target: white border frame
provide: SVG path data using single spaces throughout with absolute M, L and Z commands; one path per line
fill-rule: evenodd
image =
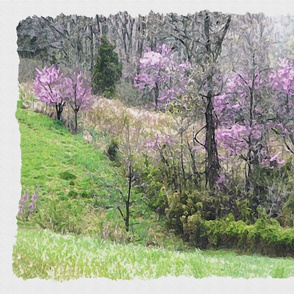
M 217 1 L 206 0 L 200 1 L 196 0 L 192 1 L 179 0 L 175 1 L 161 0 L 157 1 L 123 0 L 88 1 L 84 0 L 53 1 L 33 1 L 0 0 L 0 29 L 1 33 L 0 58 L 0 135 L 0 233 L 0 292 L 5 294 L 14 293 L 55 293 L 147 293 L 239 293 L 294 293 L 294 278 L 281 280 L 272 278 L 247 280 L 243 279 L 221 278 L 217 277 L 198 279 L 183 277 L 169 277 L 156 280 L 112 281 L 104 278 L 98 279 L 80 279 L 62 283 L 58 282 L 35 279 L 25 281 L 16 277 L 12 271 L 12 252 L 16 231 L 16 216 L 21 189 L 20 180 L 21 155 L 19 146 L 20 138 L 18 124 L 15 118 L 16 104 L 18 97 L 17 79 L 18 65 L 16 27 L 19 21 L 33 15 L 54 17 L 60 13 L 84 15 L 91 17 L 100 14 L 107 16 L 122 11 L 126 11 L 134 17 L 139 14 L 146 15 L 151 11 L 163 13 L 174 12 L 181 14 L 193 13 L 202 10 L 219 11 L 227 13 L 243 14 L 247 12 L 255 13 L 262 12 L 268 15 L 281 15 L 294 14 L 294 1 L 289 0 L 263 1 L 252 0 L 242 1 L 238 0 L 232 1 L 221 0 Z

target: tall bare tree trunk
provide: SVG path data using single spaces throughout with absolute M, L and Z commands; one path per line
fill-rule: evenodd
M 219 177 L 219 171 L 220 167 L 218 155 L 217 144 L 215 138 L 215 130 L 216 128 L 213 113 L 214 108 L 213 107 L 213 98 L 211 95 L 210 90 L 207 96 L 206 113 L 205 111 L 206 127 L 205 147 L 207 155 L 206 161 L 207 160 L 205 172 L 206 178 L 206 184 L 210 189 L 214 189 L 214 188 Z
M 208 92 L 206 96 L 206 109 L 205 113 L 206 127 L 205 147 L 207 155 L 206 162 L 206 167 L 205 171 L 206 179 L 206 188 L 207 186 L 212 190 L 213 190 L 219 177 L 219 171 L 220 167 L 218 155 L 217 144 L 215 138 L 215 131 L 216 127 L 214 118 L 213 95 L 213 77 L 214 73 L 212 68 L 207 78 L 207 82 Z M 206 40 L 206 63 L 209 65 L 212 58 L 213 58 L 213 54 L 211 46 L 210 27 L 211 25 L 210 20 L 210 16 L 206 13 L 204 21 L 204 33 Z
M 132 186 L 132 176 L 133 178 L 132 172 L 132 168 L 131 161 L 129 165 L 128 176 L 128 195 L 125 203 L 126 209 L 125 227 L 127 232 L 129 231 L 130 212 L 130 202 Z

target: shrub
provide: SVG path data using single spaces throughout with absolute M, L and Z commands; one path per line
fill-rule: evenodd
M 59 198 L 42 198 L 41 204 L 38 212 L 34 220 L 42 229 L 49 229 L 54 232 L 63 233 L 63 234 L 67 233 L 82 234 L 85 230 L 86 227 L 85 214 L 86 211 L 84 202 L 82 200 L 72 199 L 62 200 Z
M 183 216 L 181 220 L 183 224 L 183 229 L 190 242 L 194 245 L 202 249 L 211 248 L 230 248 L 242 251 L 258 253 L 279 256 L 284 256 L 293 254 L 294 246 L 294 228 L 282 228 L 277 220 L 269 219 L 263 216 L 252 225 L 248 225 L 241 220 L 235 221 L 234 217 L 231 213 L 227 218 L 218 220 L 204 220 L 201 216 L 199 212 L 187 217 Z
M 265 209 L 266 213 L 269 218 L 278 218 L 282 217 L 282 213 L 284 205 L 288 200 L 294 188 L 292 176 L 293 172 L 293 167 L 290 159 L 286 164 L 278 168 L 271 169 L 264 167 L 258 167 L 254 173 L 251 177 L 252 184 L 254 185 L 254 188 L 250 206 L 252 207 L 252 213 L 258 218 L 258 212 L 257 210 L 261 207 Z
M 118 153 L 119 147 L 117 142 L 113 139 L 112 139 L 110 144 L 109 145 L 107 150 L 107 154 L 108 156 L 111 161 L 115 161 L 118 160 Z

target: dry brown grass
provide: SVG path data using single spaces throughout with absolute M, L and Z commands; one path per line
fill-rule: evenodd
M 147 137 L 169 135 L 174 141 L 179 142 L 179 130 L 185 127 L 184 137 L 184 141 L 188 140 L 191 142 L 195 132 L 202 127 L 202 123 L 197 123 L 193 124 L 188 127 L 187 121 L 181 119 L 166 113 L 157 112 L 142 108 L 125 106 L 120 100 L 108 99 L 96 95 L 92 110 L 85 112 L 80 111 L 79 118 L 79 126 L 83 133 L 84 138 L 87 142 L 91 142 L 97 145 L 105 151 L 109 142 L 101 140 L 94 143 L 90 133 L 93 129 L 99 133 L 103 133 L 111 137 L 118 137 L 122 143 L 125 143 L 125 135 L 127 120 L 129 123 L 131 136 L 130 141 L 134 150 L 141 153 L 144 148 Z M 19 85 L 22 90 L 24 102 L 24 107 L 33 109 L 37 112 L 48 115 L 53 118 L 56 116 L 54 107 L 41 102 L 35 101 L 33 93 L 33 87 L 32 83 L 24 83 Z M 269 141 L 269 147 L 271 152 L 276 153 L 282 151 L 281 157 L 287 159 L 291 157 L 290 152 L 285 147 L 282 141 L 274 135 Z M 71 109 L 65 107 L 62 117 L 64 123 L 67 128 L 71 129 L 72 126 L 73 116 Z M 203 131 L 198 134 L 198 139 L 203 142 L 205 133 Z M 199 146 L 197 151 L 203 159 L 204 149 Z M 219 149 L 220 154 L 225 155 L 226 151 Z

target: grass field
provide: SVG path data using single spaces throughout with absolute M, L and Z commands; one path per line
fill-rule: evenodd
M 50 232 L 25 229 L 18 229 L 17 240 L 14 249 L 14 262 L 13 266 L 15 274 L 25 279 L 36 278 L 62 280 L 76 279 L 82 277 L 104 277 L 112 279 L 129 279 L 138 278 L 145 279 L 158 278 L 164 276 L 191 276 L 199 278 L 212 276 L 254 278 L 263 278 L 267 277 L 280 278 L 294 277 L 294 258 L 272 258 L 255 255 L 241 255 L 228 251 L 201 251 L 197 249 L 186 251 L 169 250 L 161 248 L 148 248 L 144 246 L 130 244 L 124 245 L 93 238 L 69 235 L 62 235 Z

